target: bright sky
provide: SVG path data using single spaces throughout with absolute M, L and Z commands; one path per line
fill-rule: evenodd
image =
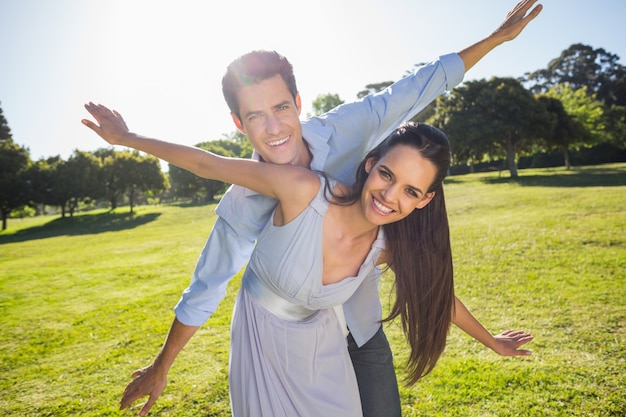
M 0 0 L 0 104 L 16 142 L 30 149 L 32 160 L 58 155 L 67 158 L 75 149 L 92 150 L 108 145 L 79 122 L 88 115 L 82 105 L 91 100 L 119 110 L 133 132 L 187 144 L 218 138 L 235 130 L 221 93 L 221 77 L 229 61 L 252 49 L 274 49 L 285 55 L 293 64 L 304 107 L 303 115 L 311 111 L 311 102 L 320 94 L 335 93 L 348 102 L 367 84 L 401 78 L 414 64 L 429 61 L 441 54 L 458 51 L 493 31 L 516 0 L 319 0 L 313 1 L 131 0 Z M 544 10 L 517 39 L 499 47 L 468 72 L 465 80 L 521 75 L 544 67 L 573 43 L 583 43 L 621 56 L 620 64 L 626 64 L 626 2 L 622 0 L 543 0 Z

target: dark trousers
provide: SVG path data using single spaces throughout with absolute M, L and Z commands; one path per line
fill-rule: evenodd
M 376 334 L 365 344 L 359 348 L 350 333 L 347 337 L 348 341 L 348 348 L 355 371 L 359 389 L 364 417 L 401 417 L 401 410 L 398 386 L 393 361 L 393 356 L 386 336 L 381 326 Z

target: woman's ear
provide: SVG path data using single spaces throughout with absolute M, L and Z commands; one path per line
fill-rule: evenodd
M 370 157 L 366 160 L 365 167 L 365 172 L 369 174 L 372 168 L 375 163 L 374 157 Z
M 416 209 L 420 209 L 424 207 L 434 198 L 435 194 L 434 190 L 433 192 L 426 193 L 426 195 L 420 200 L 416 206 Z

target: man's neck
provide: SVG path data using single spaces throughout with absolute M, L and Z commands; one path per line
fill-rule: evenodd
M 302 156 L 302 160 L 295 164 L 309 169 L 311 168 L 311 163 L 313 159 L 313 155 L 310 150 L 310 148 L 305 138 L 304 139 L 303 137 L 302 142 L 304 148 L 304 152 L 301 153 Z

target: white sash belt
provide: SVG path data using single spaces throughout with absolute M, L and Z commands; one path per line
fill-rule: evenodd
M 242 285 L 253 298 L 266 309 L 282 319 L 293 321 L 304 321 L 310 317 L 319 310 L 311 310 L 303 306 L 291 302 L 278 295 L 265 285 L 262 281 L 252 274 L 244 274 Z

